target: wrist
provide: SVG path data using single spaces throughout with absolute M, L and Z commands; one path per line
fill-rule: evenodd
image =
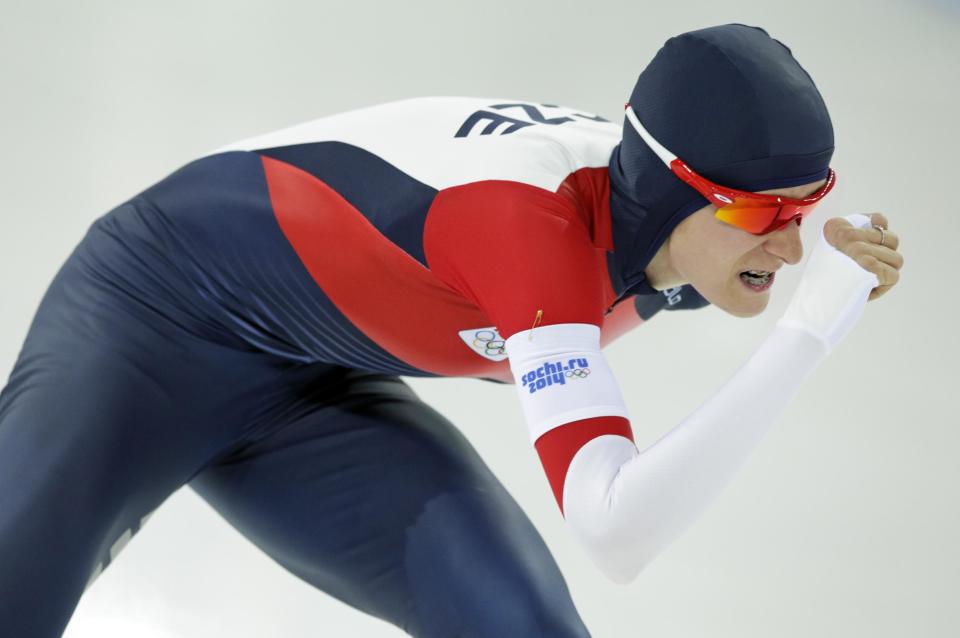
M 762 347 L 771 349 L 781 356 L 789 360 L 800 369 L 812 370 L 833 351 L 829 339 L 807 324 L 784 317 L 777 321 L 773 329 Z
M 807 324 L 785 316 L 780 318 L 775 324 L 774 331 L 778 333 L 778 339 L 789 341 L 799 341 L 799 335 L 793 334 L 798 332 L 803 333 L 809 337 L 810 342 L 807 347 L 814 349 L 818 346 L 823 351 L 823 355 L 826 356 L 832 352 L 832 348 L 829 339 L 814 328 Z

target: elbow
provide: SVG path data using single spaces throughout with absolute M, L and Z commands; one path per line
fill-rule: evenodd
M 609 565 L 597 563 L 597 566 L 604 575 L 611 581 L 620 585 L 627 585 L 633 582 L 645 568 L 649 561 L 641 562 L 633 561 L 632 564 L 625 564 Z
M 593 440 L 578 451 L 567 473 L 563 493 L 564 515 L 568 530 L 592 561 L 607 578 L 618 584 L 627 584 L 633 581 L 659 553 L 659 548 L 653 537 L 646 533 L 642 522 L 625 509 L 617 484 L 623 466 L 638 455 L 637 448 L 631 440 L 617 436 L 605 436 Z
M 568 516 L 567 522 L 570 532 L 601 573 L 614 583 L 625 585 L 633 582 L 646 567 L 653 561 L 657 554 L 644 546 L 640 538 L 624 538 L 624 533 L 618 533 L 614 530 L 596 525 L 597 519 L 593 520 L 589 528 L 585 529 L 586 525 L 574 523 Z

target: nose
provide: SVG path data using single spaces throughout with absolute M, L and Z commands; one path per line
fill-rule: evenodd
M 778 230 L 768 234 L 765 247 L 768 252 L 779 257 L 789 264 L 794 265 L 801 261 L 803 254 L 803 249 L 798 220 L 795 220 Z

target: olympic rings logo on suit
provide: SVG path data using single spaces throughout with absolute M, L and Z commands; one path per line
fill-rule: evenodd
M 483 350 L 485 354 L 489 356 L 506 354 L 505 341 L 498 336 L 494 331 L 486 329 L 482 329 L 475 332 L 473 346 L 479 350 Z
M 505 339 L 500 336 L 496 326 L 481 326 L 457 330 L 458 336 L 471 351 L 488 360 L 498 362 L 508 359 Z

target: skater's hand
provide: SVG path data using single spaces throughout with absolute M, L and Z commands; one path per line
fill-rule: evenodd
M 833 246 L 850 257 L 864 269 L 875 274 L 881 284 L 870 291 L 868 301 L 878 298 L 892 288 L 899 281 L 899 272 L 904 262 L 902 255 L 898 252 L 899 236 L 888 229 L 888 219 L 881 213 L 873 213 L 869 215 L 871 222 L 884 228 L 884 246 L 879 245 L 881 234 L 879 230 L 872 227 L 858 228 L 842 217 L 827 219 L 823 229 L 824 238 Z

